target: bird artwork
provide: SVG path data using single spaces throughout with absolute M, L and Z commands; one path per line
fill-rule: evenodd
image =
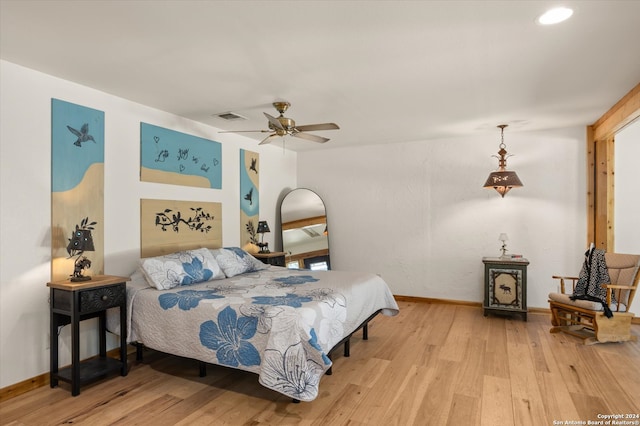
M 252 158 L 251 160 L 251 164 L 249 170 L 251 170 L 255 172 L 256 174 L 258 173 L 257 168 L 257 160 L 256 158 Z
M 252 200 L 253 188 L 251 188 L 247 194 L 244 197 L 245 200 L 249 201 L 249 205 L 252 205 Z
M 91 141 L 96 143 L 92 135 L 89 134 L 89 127 L 88 122 L 82 125 L 80 132 L 68 125 L 67 126 L 70 132 L 77 136 L 77 140 L 73 144 L 81 148 L 83 142 Z

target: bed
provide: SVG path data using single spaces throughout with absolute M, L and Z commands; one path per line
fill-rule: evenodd
M 349 337 L 358 329 L 364 327 L 378 313 L 392 317 L 400 311 L 386 283 L 378 275 L 341 271 L 294 270 L 264 264 L 237 247 L 213 250 L 205 249 L 176 253 L 158 259 L 144 260 L 127 285 L 128 332 L 127 341 L 162 352 L 256 373 L 261 385 L 299 401 L 312 401 L 317 397 L 320 378 L 331 368 L 330 352 L 341 344 L 348 345 Z M 111 316 L 109 329 L 119 329 Z

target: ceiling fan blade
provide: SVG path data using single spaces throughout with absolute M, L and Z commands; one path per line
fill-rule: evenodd
M 302 132 L 295 132 L 297 133 L 292 133 L 292 136 L 304 139 L 311 141 L 320 143 L 324 143 L 330 140 L 329 138 L 325 138 L 320 136 L 310 134 Z
M 285 130 L 284 128 L 278 119 L 266 113 L 264 113 L 264 114 L 275 129 Z
M 266 144 L 270 143 L 272 139 L 278 137 L 278 135 L 274 133 L 268 136 L 259 143 L 259 145 Z
M 333 130 L 340 129 L 338 125 L 334 123 L 323 123 L 319 124 L 314 124 L 308 125 L 296 126 L 296 129 L 303 132 L 306 131 L 330 130 Z
M 232 130 L 230 131 L 218 131 L 218 133 L 247 133 L 254 132 L 265 133 L 269 133 L 273 131 L 269 130 L 235 130 L 237 131 Z

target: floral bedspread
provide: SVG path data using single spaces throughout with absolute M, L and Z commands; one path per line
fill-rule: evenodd
M 317 397 L 320 378 L 332 364 L 327 355 L 330 349 L 352 332 L 371 315 L 381 309 L 383 314 L 390 316 L 398 314 L 398 307 L 386 283 L 378 275 L 336 271 L 292 270 L 273 266 L 265 270 L 207 282 L 160 291 L 149 286 L 140 272 L 136 272 L 128 284 L 128 342 L 137 341 L 148 347 L 164 352 L 257 373 L 263 386 L 302 401 L 311 401 Z

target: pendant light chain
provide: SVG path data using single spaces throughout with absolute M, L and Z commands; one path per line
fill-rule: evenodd
M 506 125 L 501 125 L 497 127 L 500 127 L 501 129 L 501 142 L 499 146 L 499 148 L 504 149 L 506 149 L 506 146 L 504 142 L 504 128 L 508 126 Z

